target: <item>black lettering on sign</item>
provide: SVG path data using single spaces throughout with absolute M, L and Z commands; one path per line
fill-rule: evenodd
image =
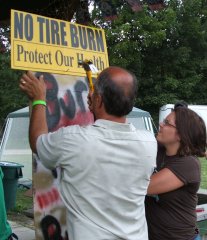
M 26 14 L 24 21 L 24 29 L 25 37 L 27 41 L 31 41 L 33 38 L 33 19 L 31 15 L 30 14 Z
M 88 28 L 87 29 L 88 41 L 89 49 L 92 50 L 96 51 L 96 43 L 94 37 L 94 33 L 92 29 Z
M 75 87 L 74 85 L 75 99 L 72 94 L 70 89 L 67 89 L 65 94 L 63 98 L 58 99 L 58 92 L 59 90 L 57 81 L 54 76 L 54 75 L 47 73 L 42 73 L 38 72 L 35 76 L 38 77 L 42 74 L 44 78 L 47 86 L 46 99 L 47 103 L 47 107 L 46 111 L 47 119 L 48 130 L 53 131 L 57 126 L 60 120 L 61 116 L 61 108 L 63 111 L 65 116 L 70 119 L 74 119 L 76 114 L 76 103 L 80 108 L 81 112 L 84 113 L 87 111 L 84 100 L 83 96 L 83 92 L 88 91 L 88 85 L 84 82 L 80 80 L 76 82 Z M 95 78 L 93 78 L 93 83 L 95 80 Z M 54 178 L 55 176 L 55 171 L 54 173 Z
M 50 35 L 49 24 L 49 19 L 46 19 L 46 42 L 49 43 L 51 42 L 50 38 L 51 39 Z
M 33 38 L 33 19 L 31 15 L 30 14 L 26 14 L 24 18 L 23 13 L 20 13 L 14 12 L 14 37 L 16 38 L 23 39 L 25 37 L 27 41 L 31 41 Z
M 37 21 L 39 24 L 39 41 L 42 43 L 44 43 L 45 39 L 44 41 L 44 32 L 46 35 L 46 43 L 50 44 L 50 37 L 49 24 L 49 20 L 44 18 L 44 17 L 37 16 L 39 17 L 37 17 Z
M 58 86 L 57 82 L 55 78 L 52 74 L 46 73 L 38 73 L 37 72 L 36 77 L 38 77 L 43 74 L 47 87 L 46 95 L 47 105 L 46 113 L 48 129 L 50 131 L 55 128 L 58 123 L 59 123 L 60 117 L 61 116 L 59 103 L 58 98 Z
M 75 25 L 71 24 L 70 25 L 70 29 L 71 39 L 71 43 L 72 47 L 77 48 L 79 47 L 79 42 L 77 34 L 77 27 Z
M 67 90 L 65 95 L 64 98 L 65 99 L 61 98 L 60 99 L 60 104 L 65 114 L 68 118 L 73 119 L 75 116 L 76 110 L 75 101 L 72 94 L 70 90 Z
M 44 19 L 46 18 L 39 16 L 37 17 L 37 21 L 39 24 L 39 41 L 41 42 L 45 42 L 49 44 L 51 43 L 56 45 L 60 45 L 67 46 L 66 35 L 65 26 L 66 28 L 66 23 L 64 22 L 59 22 L 53 19 L 52 20 L 48 19 Z M 46 39 L 44 39 L 44 34 L 46 35 Z
M 100 51 L 104 52 L 105 51 L 104 46 L 103 38 L 102 31 L 99 30 L 95 30 L 95 33 L 97 45 L 97 50 Z
M 76 26 L 70 23 L 71 46 L 75 48 L 81 47 L 83 49 L 88 49 L 94 51 L 100 51 L 104 52 L 105 51 L 104 46 L 104 44 L 102 32 L 101 30 L 96 30 L 82 26 Z
M 57 220 L 56 218 L 51 215 L 48 215 L 44 217 L 40 223 L 40 224 L 42 231 L 44 239 L 45 240 L 64 240 L 64 238 L 61 235 L 61 229 L 60 224 Z M 68 240 L 68 237 L 67 238 Z
M 84 103 L 82 94 L 83 92 L 88 90 L 88 89 L 85 83 L 81 81 L 78 81 L 75 85 L 74 89 L 75 87 L 76 99 L 78 104 L 81 110 L 81 112 L 86 112 L 85 104 Z
M 80 44 L 83 49 L 87 49 L 87 42 L 86 31 L 85 27 L 81 28 L 83 27 L 79 26 L 78 25 L 79 31 Z
M 62 51 L 58 50 L 57 50 L 55 54 L 55 60 L 58 66 L 62 66 L 63 65 L 69 67 L 73 66 L 73 63 L 74 57 L 68 56 L 63 55 Z
M 65 40 L 66 34 L 65 28 L 66 24 L 65 22 L 60 22 L 60 26 L 61 40 L 61 45 L 66 46 L 67 46 L 67 41 Z
M 22 45 L 17 44 L 17 61 L 20 61 L 20 56 L 24 51 L 24 49 Z
M 62 66 L 63 64 L 63 55 L 61 51 L 59 50 L 57 50 L 55 54 L 55 59 L 58 66 Z
M 52 40 L 52 44 L 55 44 L 60 45 L 60 41 L 59 28 L 58 22 L 55 20 L 51 20 L 51 30 Z
M 16 12 L 14 12 L 14 38 L 24 39 L 23 38 L 23 13 L 20 13 L 20 14 Z
M 78 66 L 76 67 L 81 68 L 82 68 L 82 65 L 81 67 L 79 63 L 78 65 L 79 62 L 83 62 L 84 60 L 84 55 L 81 53 L 76 53 L 77 58 L 77 64 Z
M 45 18 L 37 16 L 39 17 L 37 17 L 37 21 L 39 24 L 39 40 L 41 43 L 44 42 L 44 32 L 43 23 L 45 23 Z
M 102 71 L 105 67 L 104 68 L 104 63 L 100 56 L 98 57 L 97 58 L 94 54 L 93 58 L 93 62 L 97 69 Z

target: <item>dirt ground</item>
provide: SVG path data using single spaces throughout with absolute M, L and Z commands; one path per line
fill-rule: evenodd
M 34 219 L 27 216 L 23 213 L 15 212 L 8 212 L 8 220 L 13 221 L 19 224 L 32 229 L 35 229 L 34 224 Z

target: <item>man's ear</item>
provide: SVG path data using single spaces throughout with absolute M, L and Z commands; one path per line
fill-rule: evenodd
M 102 97 L 99 93 L 97 96 L 97 105 L 100 109 L 101 108 L 103 103 Z

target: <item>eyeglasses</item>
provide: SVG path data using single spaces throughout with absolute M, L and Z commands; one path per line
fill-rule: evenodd
M 163 122 L 162 122 L 164 126 L 170 126 L 176 128 L 176 126 L 170 123 L 168 119 L 164 119 Z

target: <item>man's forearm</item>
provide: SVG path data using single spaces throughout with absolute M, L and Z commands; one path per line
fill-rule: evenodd
M 37 105 L 33 107 L 30 120 L 29 135 L 30 146 L 33 152 L 36 153 L 37 153 L 36 146 L 37 138 L 41 135 L 49 132 L 48 131 L 48 130 L 46 118 L 46 107 L 43 105 Z

